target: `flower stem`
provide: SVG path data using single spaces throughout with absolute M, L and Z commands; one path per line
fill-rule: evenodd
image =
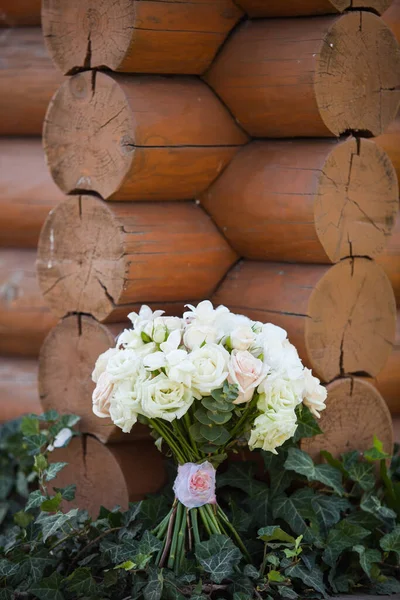
M 209 525 L 206 513 L 201 509 L 204 507 L 200 507 L 198 510 L 200 514 L 204 526 L 209 536 L 211 536 L 212 533 Z
M 197 508 L 192 508 L 194 509 L 191 509 L 189 514 L 190 514 L 193 531 L 194 536 L 195 544 L 199 544 L 200 542 L 200 538 L 198 524 L 198 515 Z
M 183 464 L 187 461 L 185 456 L 182 451 L 170 435 L 170 431 L 161 424 L 159 420 L 153 419 L 149 419 L 149 423 L 152 428 L 156 430 L 159 435 L 164 439 L 171 449 L 179 463 Z
M 173 509 L 171 509 L 167 515 L 165 517 L 151 533 L 157 537 L 158 539 L 162 539 L 168 527 L 169 522 L 173 511 Z
M 171 516 L 168 527 L 167 534 L 165 541 L 163 550 L 161 556 L 159 560 L 157 558 L 157 563 L 160 568 L 163 568 L 171 543 L 171 538 L 176 516 L 177 508 L 177 503 L 175 500 L 173 507 Z
M 177 548 L 177 559 L 175 562 L 175 574 L 178 574 L 181 565 L 183 561 L 184 553 L 185 549 L 184 547 L 186 534 L 187 520 L 187 516 L 188 510 L 182 507 L 182 517 L 181 524 L 178 535 Z
M 237 545 L 240 549 L 246 559 L 251 565 L 252 561 L 251 558 L 238 533 L 234 527 L 230 522 L 228 518 L 218 505 L 217 513 L 220 518 L 225 525 L 231 532 L 235 540 Z
M 168 568 L 172 570 L 174 567 L 176 555 L 177 548 L 178 536 L 180 529 L 182 520 L 182 516 L 184 513 L 183 505 L 178 501 L 177 507 L 176 518 L 175 522 L 173 535 L 172 540 L 171 547 L 168 560 Z

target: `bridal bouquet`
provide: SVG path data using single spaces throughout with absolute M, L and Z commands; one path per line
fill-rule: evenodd
M 178 471 L 174 486 L 175 501 L 167 517 L 154 529 L 154 534 L 164 542 L 157 564 L 179 571 L 186 551 L 205 536 L 221 533 L 230 535 L 246 557 L 247 552 L 228 518 L 218 505 L 215 492 L 216 469 L 230 451 L 243 446 L 275 453 L 277 448 L 294 435 L 297 427 L 297 417 L 300 405 L 305 404 L 317 418 L 325 406 L 326 390 L 302 363 L 295 348 L 289 341 L 285 330 L 270 323 L 264 324 L 233 313 L 223 306 L 214 308 L 210 301 L 203 301 L 196 307 L 189 305 L 182 318 L 163 316 L 163 311 L 153 311 L 147 306 L 129 316 L 134 328 L 127 329 L 119 336 L 115 347 L 102 354 L 97 360 L 92 377 L 96 385 L 93 395 L 93 411 L 100 418 L 109 418 L 125 432 L 129 432 L 138 420 L 147 423 L 152 430 L 159 448 L 165 442 L 178 464 Z

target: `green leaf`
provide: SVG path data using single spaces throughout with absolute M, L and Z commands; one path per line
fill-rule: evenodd
M 297 535 L 304 535 L 305 541 L 310 541 L 313 537 L 313 536 L 302 516 L 298 506 L 292 497 L 283 494 L 274 498 L 273 509 L 273 515 L 275 519 L 280 518 L 284 520 Z
M 348 471 L 350 467 L 359 462 L 361 455 L 360 451 L 354 450 L 349 452 L 342 454 L 343 465 L 346 471 Z
M 25 507 L 25 511 L 40 507 L 41 504 L 46 500 L 45 496 L 43 496 L 40 490 L 34 490 L 36 491 L 30 493 L 28 499 L 27 503 Z
M 231 403 L 225 402 L 219 402 L 214 399 L 210 397 L 206 397 L 201 400 L 202 405 L 207 409 L 214 412 L 231 412 L 235 409 L 235 405 Z
M 43 540 L 46 541 L 50 537 L 56 534 L 61 530 L 65 524 L 78 514 L 78 509 L 73 509 L 66 514 L 62 513 L 51 514 L 45 513 L 41 513 L 36 521 L 41 527 L 43 535 Z
M 22 417 L 21 424 L 20 428 L 23 435 L 26 436 L 33 436 L 39 433 L 39 419 L 35 416 L 26 416 Z
M 400 580 L 390 577 L 388 577 L 378 583 L 372 588 L 371 593 L 382 595 L 396 594 L 400 594 Z
M 314 465 L 311 457 L 306 453 L 297 448 L 290 448 L 288 452 L 288 456 L 284 464 L 285 468 L 293 471 L 304 476 L 310 481 L 317 481 L 332 488 L 339 495 L 343 495 L 344 491 L 342 484 L 342 474 L 335 468 L 330 465 L 323 464 L 319 465 Z
M 319 426 L 319 425 L 315 418 L 310 411 L 305 405 L 302 405 L 301 410 L 297 411 L 297 420 L 298 426 L 295 435 L 295 442 L 303 438 L 310 438 L 323 433 Z
M 360 543 L 364 539 L 370 535 L 370 531 L 348 522 L 347 520 L 343 520 L 330 530 L 327 538 L 325 551 L 322 558 L 327 565 L 334 567 L 338 558 L 342 553 L 344 551 Z
M 258 493 L 265 494 L 265 498 L 267 498 L 268 490 L 268 486 L 264 483 L 257 481 L 254 476 L 255 470 L 255 464 L 252 462 L 236 462 L 230 464 L 228 468 L 225 472 L 217 476 L 217 486 L 220 488 L 227 486 L 240 489 L 251 497 Z
M 374 434 L 373 443 L 373 447 L 370 449 L 364 452 L 364 458 L 368 461 L 373 462 L 387 459 L 391 456 L 383 450 L 383 444 Z
M 194 415 L 197 420 L 203 425 L 213 425 L 214 421 L 213 420 L 209 418 L 208 413 L 209 411 L 205 410 L 202 406 L 199 409 L 195 411 Z
M 60 505 L 62 500 L 62 496 L 60 492 L 56 492 L 58 493 L 53 497 L 43 501 L 40 506 L 41 510 L 47 512 L 56 512 L 58 509 Z
M 77 569 L 65 579 L 67 580 L 66 588 L 69 592 L 78 595 L 89 595 L 97 593 L 97 587 L 96 583 L 91 574 L 90 568 L 86 567 L 81 567 Z
M 26 445 L 27 451 L 29 455 L 35 455 L 39 453 L 44 445 L 47 443 L 47 437 L 43 434 L 39 434 L 35 435 L 32 435 L 28 437 L 24 438 L 24 444 Z
M 203 437 L 210 442 L 216 443 L 219 438 L 223 436 L 228 440 L 230 436 L 228 431 L 224 427 L 215 425 L 211 426 L 205 425 L 200 425 L 200 431 Z
M 29 513 L 25 512 L 22 510 L 16 513 L 15 513 L 13 518 L 15 523 L 20 527 L 24 529 L 26 529 L 31 521 L 32 521 L 34 517 Z
M 0 578 L 3 577 L 8 577 L 12 576 L 16 574 L 19 568 L 19 565 L 11 562 L 5 559 L 0 559 Z
M 363 462 L 359 462 L 349 467 L 348 472 L 349 477 L 361 487 L 364 491 L 368 491 L 373 489 L 375 485 L 375 468 L 373 464 Z
M 148 531 L 145 531 L 145 532 L 139 543 L 139 553 L 146 555 L 150 555 L 157 552 L 161 549 L 163 545 L 162 541 L 153 535 Z
M 46 481 L 49 481 L 55 478 L 57 475 L 68 463 L 64 462 L 57 462 L 55 463 L 51 463 L 47 469 L 46 468 L 45 475 Z
M 0 500 L 6 500 L 8 496 L 13 488 L 14 484 L 14 475 L 12 471 L 8 473 L 6 472 L 0 473 Z
M 286 579 L 280 572 L 275 570 L 270 570 L 272 571 L 269 571 L 267 576 L 269 582 L 280 583 L 286 581 Z
M 214 423 L 218 425 L 222 425 L 228 422 L 232 417 L 232 413 L 228 412 L 220 413 L 208 410 L 207 409 L 206 414 L 210 422 Z
M 280 541 L 295 544 L 296 542 L 295 538 L 284 531 L 278 526 L 268 526 L 262 528 L 258 530 L 258 539 L 260 539 L 267 543 L 273 541 Z
M 43 471 L 47 468 L 48 464 L 46 457 L 42 454 L 39 454 L 34 457 L 34 464 L 35 468 L 39 471 Z
M 209 540 L 196 545 L 195 550 L 196 557 L 205 571 L 209 574 L 212 581 L 218 584 L 231 575 L 233 572 L 234 567 L 238 565 L 242 557 L 240 550 L 235 545 L 227 536 L 215 534 L 211 536 Z
M 382 505 L 380 499 L 372 492 L 366 492 L 361 499 L 360 506 L 363 511 L 370 513 L 392 528 L 394 526 L 396 517 L 396 513 L 392 510 L 386 506 Z
M 321 494 L 316 494 L 311 501 L 311 505 L 313 510 L 317 516 L 320 527 L 324 534 L 327 535 L 330 528 L 341 520 L 341 512 L 351 507 L 350 503 L 346 500 L 333 496 L 329 496 Z
M 360 564 L 363 570 L 370 579 L 372 579 L 371 571 L 374 565 L 375 565 L 381 561 L 381 553 L 377 550 L 372 548 L 368 549 L 361 545 L 356 545 L 351 549 L 359 555 Z
M 163 574 L 162 570 L 150 569 L 149 572 L 148 582 L 146 586 L 143 591 L 144 600 L 160 600 L 162 595 L 164 581 Z
M 33 595 L 40 600 L 64 600 L 64 597 L 60 590 L 62 585 L 63 578 L 58 573 L 54 572 L 50 577 L 44 578 L 39 581 L 32 586 L 29 591 Z
M 128 560 L 134 561 L 134 557 L 138 554 L 139 550 L 139 542 L 136 540 L 132 540 L 128 539 L 123 541 L 123 543 L 120 542 L 116 543 L 111 541 L 107 539 L 103 539 L 100 545 L 100 548 L 102 552 L 109 561 L 114 565 L 126 562 Z
M 392 532 L 388 533 L 381 538 L 380 543 L 381 548 L 386 552 L 394 552 L 400 557 L 400 525 L 397 525 L 395 529 Z
M 48 567 L 52 567 L 56 564 L 56 560 L 51 556 L 47 550 L 43 549 L 33 554 L 24 554 L 22 560 L 19 562 L 20 568 L 19 576 L 24 579 L 30 579 L 32 583 L 38 582 L 43 576 L 44 571 Z
M 298 563 L 297 565 L 292 566 L 288 567 L 285 571 L 285 575 L 290 578 L 300 579 L 307 588 L 311 588 L 318 592 L 322 594 L 324 598 L 328 598 L 323 580 L 323 574 L 321 570 L 317 567 L 315 567 L 310 571 Z
M 76 488 L 76 484 L 70 484 L 64 488 L 60 488 L 54 487 L 55 492 L 62 494 L 61 495 L 64 500 L 71 501 L 75 499 Z
M 343 464 L 339 459 L 333 457 L 332 454 L 327 451 L 323 450 L 322 452 L 321 450 L 321 456 L 325 459 L 328 464 L 337 469 L 345 476 L 347 477 L 348 473 Z

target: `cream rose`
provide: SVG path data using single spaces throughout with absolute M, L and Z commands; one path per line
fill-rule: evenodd
M 261 384 L 258 389 L 260 396 L 258 407 L 261 410 L 266 411 L 272 408 L 277 411 L 284 408 L 294 409 L 299 404 L 302 402 L 302 389 L 296 385 L 296 382 L 284 379 L 275 379 L 269 380 L 267 377 Z
M 99 377 L 97 384 L 92 396 L 92 409 L 95 415 L 102 418 L 106 418 L 110 416 L 109 408 L 110 406 L 110 398 L 112 394 L 114 385 L 112 378 L 107 372 L 103 372 Z
M 142 338 L 140 332 L 133 329 L 125 329 L 119 336 L 117 340 L 117 347 L 121 346 L 125 349 L 135 350 L 144 347 L 145 343 Z
M 293 436 L 297 428 L 297 420 L 295 410 L 283 408 L 278 411 L 271 409 L 257 417 L 253 424 L 253 428 L 250 433 L 249 446 L 251 450 L 258 448 L 277 454 L 276 449 Z
M 141 409 L 141 402 L 138 396 L 142 384 L 151 376 L 143 369 L 135 379 L 129 379 L 121 381 L 114 385 L 114 391 L 110 400 L 110 405 L 109 410 L 112 421 L 126 433 L 130 432 L 131 428 L 137 421 L 137 417 Z
M 117 348 L 110 348 L 99 356 L 96 362 L 95 367 L 92 373 L 92 379 L 96 384 L 98 381 L 100 376 L 106 369 L 109 359 L 115 355 L 119 352 Z
M 303 402 L 310 410 L 315 417 L 320 418 L 319 412 L 326 409 L 325 401 L 327 397 L 327 389 L 321 385 L 319 379 L 313 376 L 311 370 L 305 367 L 304 372 L 304 381 Z
M 256 358 L 247 351 L 243 351 L 233 350 L 229 362 L 229 375 L 228 379 L 229 383 L 238 385 L 239 389 L 239 395 L 233 404 L 239 404 L 250 401 L 253 396 L 255 389 L 267 375 L 267 370 L 262 361 Z
M 242 351 L 248 350 L 255 341 L 256 336 L 252 329 L 250 325 L 243 325 L 236 328 L 232 331 L 230 336 L 231 346 L 234 349 Z
M 192 363 L 194 367 L 192 374 L 192 389 L 202 396 L 206 396 L 210 394 L 212 390 L 220 388 L 228 376 L 228 364 L 230 356 L 223 346 L 215 344 L 208 344 L 195 350 L 189 354 L 189 359 Z
M 107 365 L 106 372 L 111 376 L 114 381 L 123 380 L 137 376 L 141 369 L 142 363 L 141 353 L 136 350 L 123 349 L 118 352 L 118 353 L 112 356 Z M 146 346 L 151 346 L 151 344 L 147 344 Z M 142 354 L 147 354 L 143 352 Z
M 162 373 L 154 378 L 141 383 L 138 389 L 138 397 L 140 394 L 142 414 L 150 418 L 160 418 L 171 422 L 175 419 L 179 419 L 187 412 L 194 400 L 192 392 L 181 383 L 171 380 Z

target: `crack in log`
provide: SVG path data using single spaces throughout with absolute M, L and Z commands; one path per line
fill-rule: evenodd
M 125 106 L 123 106 L 116 114 L 107 120 L 104 124 L 99 127 L 96 133 L 97 133 L 102 129 L 108 125 L 108 124 L 114 120 L 125 110 Z
M 114 307 L 116 307 L 117 306 L 113 298 L 108 291 L 106 287 L 102 282 L 99 277 L 95 276 L 98 282 L 103 290 L 105 294 L 105 295 L 112 305 Z
M 83 63 L 83 68 L 88 69 L 92 68 L 91 67 L 92 50 L 91 37 L 91 33 L 89 30 L 87 41 L 87 48 L 85 57 Z
M 134 144 L 126 142 L 122 142 L 120 146 L 124 148 L 141 149 L 152 149 L 189 148 L 235 148 L 242 147 L 242 144 L 202 144 L 164 145 L 142 145 Z
M 283 311 L 270 309 L 256 308 L 252 308 L 252 310 L 256 310 L 256 311 L 274 314 L 278 314 L 287 316 L 291 316 L 307 318 L 311 318 L 309 315 L 305 314 L 291 312 L 287 311 Z M 247 310 L 249 309 L 248 305 L 247 307 L 241 306 L 232 306 L 231 304 L 231 309 Z

